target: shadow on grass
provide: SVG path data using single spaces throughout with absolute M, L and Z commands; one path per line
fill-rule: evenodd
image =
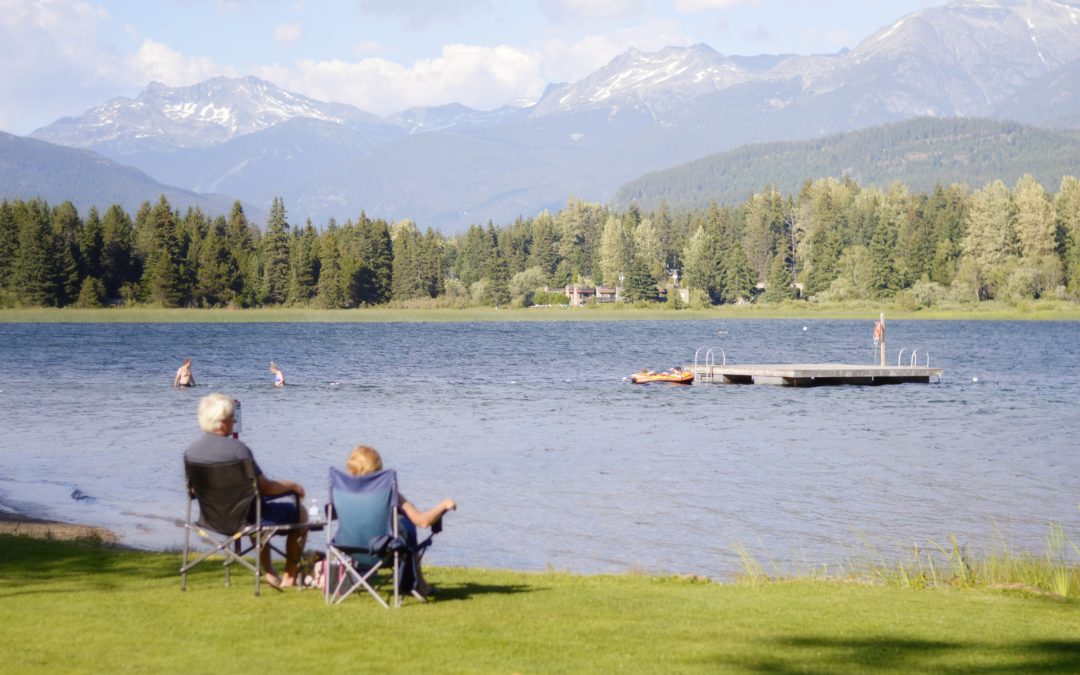
M 534 586 L 519 584 L 486 584 L 467 582 L 459 583 L 440 583 L 436 584 L 435 598 L 439 603 L 466 600 L 479 595 L 506 595 L 549 590 Z
M 49 585 L 56 585 L 56 592 L 71 592 L 73 583 L 77 583 L 84 588 L 110 590 L 130 582 L 131 575 L 147 578 L 161 578 L 177 572 L 168 557 L 155 557 L 91 540 L 63 541 L 17 536 L 0 535 L 0 569 L 4 570 L 0 582 L 0 591 L 9 591 L 30 586 L 41 586 L 33 592 L 49 592 Z
M 772 656 L 740 658 L 736 655 L 720 655 L 703 661 L 713 665 L 731 666 L 753 671 L 776 673 L 822 673 L 846 670 L 857 672 L 890 671 L 930 671 L 948 673 L 989 673 L 1080 672 L 1080 640 L 1050 640 L 1008 643 L 915 640 L 889 637 L 858 639 L 818 637 L 796 637 L 774 641 L 768 648 Z M 977 655 L 977 664 L 969 657 Z

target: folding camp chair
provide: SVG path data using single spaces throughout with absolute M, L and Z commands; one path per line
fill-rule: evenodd
M 351 476 L 335 468 L 330 468 L 329 517 L 326 529 L 327 541 L 325 596 L 328 604 L 337 604 L 362 587 L 386 609 L 389 605 L 376 589 L 377 573 L 388 566 L 391 571 L 392 598 L 394 607 L 401 607 L 401 587 L 403 575 L 431 542 L 431 537 L 418 545 L 410 533 L 400 531 L 396 471 L 385 470 L 361 476 Z M 414 590 L 408 589 L 416 598 L 425 599 Z M 431 529 L 434 534 L 441 529 L 441 523 Z
M 225 586 L 231 585 L 230 573 L 232 565 L 238 563 L 255 573 L 255 595 L 259 595 L 262 572 L 259 553 L 268 545 L 275 551 L 282 552 L 271 545 L 272 537 L 288 533 L 292 529 L 308 526 L 304 524 L 279 525 L 262 522 L 262 500 L 259 494 L 257 477 L 251 459 L 232 462 L 208 464 L 191 463 L 185 460 L 185 471 L 187 478 L 187 508 L 185 521 L 176 524 L 185 528 L 183 559 L 181 570 L 181 590 L 186 590 L 186 576 L 192 568 L 218 553 L 224 554 Z M 190 536 L 193 530 L 210 549 L 193 561 L 189 561 L 191 553 Z M 192 501 L 199 503 L 199 520 L 192 521 Z M 274 497 L 290 497 L 296 500 L 299 510 L 299 497 L 294 492 Z M 254 565 L 244 557 L 251 553 L 255 560 Z M 225 538 L 214 537 L 212 532 Z

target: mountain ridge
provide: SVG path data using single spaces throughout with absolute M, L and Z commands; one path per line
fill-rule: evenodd
M 506 221 L 563 202 L 570 195 L 598 202 L 612 198 L 621 185 L 640 176 L 749 143 L 793 141 L 879 126 L 916 117 L 1004 117 L 1034 123 L 1080 126 L 1080 96 L 1061 91 L 1080 83 L 1080 4 L 1055 0 L 961 0 L 908 14 L 868 36 L 852 49 L 833 54 L 726 56 L 703 44 L 645 52 L 632 48 L 577 82 L 550 84 L 536 103 L 479 111 L 457 104 L 409 109 L 383 119 L 347 105 L 320 102 L 281 90 L 258 78 L 216 79 L 195 85 L 189 93 L 157 84 L 139 96 L 159 107 L 125 127 L 104 109 L 61 120 L 31 135 L 95 150 L 114 160 L 137 167 L 158 180 L 192 190 L 218 189 L 267 209 L 273 196 L 284 196 L 296 218 L 346 218 L 379 205 L 381 215 L 409 217 L 422 224 L 454 231 L 489 220 Z M 226 105 L 228 87 L 238 88 L 236 110 Z M 266 111 L 242 108 L 261 100 L 273 103 Z M 129 100 L 117 110 L 135 114 Z

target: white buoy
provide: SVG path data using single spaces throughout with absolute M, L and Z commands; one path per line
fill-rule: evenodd
M 808 330 L 807 326 L 803 326 L 802 329 L 803 331 L 807 331 Z
M 973 376 L 972 381 L 977 383 L 978 382 L 978 378 Z

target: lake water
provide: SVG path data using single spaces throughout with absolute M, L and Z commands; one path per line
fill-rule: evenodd
M 945 371 L 941 383 L 876 387 L 632 386 L 624 377 L 645 366 L 658 369 L 691 362 L 699 346 L 723 348 L 730 362 L 872 362 L 872 321 L 709 320 L 705 321 L 440 324 L 0 324 L 0 504 L 31 515 L 108 526 L 130 545 L 153 549 L 179 547 L 183 532 L 172 523 L 185 510 L 181 453 L 199 434 L 195 412 L 199 396 L 220 390 L 243 401 L 242 437 L 270 476 L 297 480 L 324 503 L 329 465 L 342 465 L 353 444 L 372 444 L 399 473 L 402 492 L 422 508 L 450 495 L 460 503 L 430 554 L 432 563 L 534 570 L 687 572 L 725 578 L 740 570 L 739 545 L 769 567 L 794 570 L 874 556 L 905 557 L 913 544 L 947 543 L 950 533 L 979 551 L 1005 546 L 1042 553 L 1050 520 L 1062 523 L 1072 541 L 1080 540 L 1080 323 L 892 321 L 887 328 L 891 363 L 900 348 L 917 349 Z M 185 356 L 194 358 L 195 389 L 171 389 L 172 374 Z M 275 390 L 267 366 L 271 358 L 283 367 L 289 386 Z

